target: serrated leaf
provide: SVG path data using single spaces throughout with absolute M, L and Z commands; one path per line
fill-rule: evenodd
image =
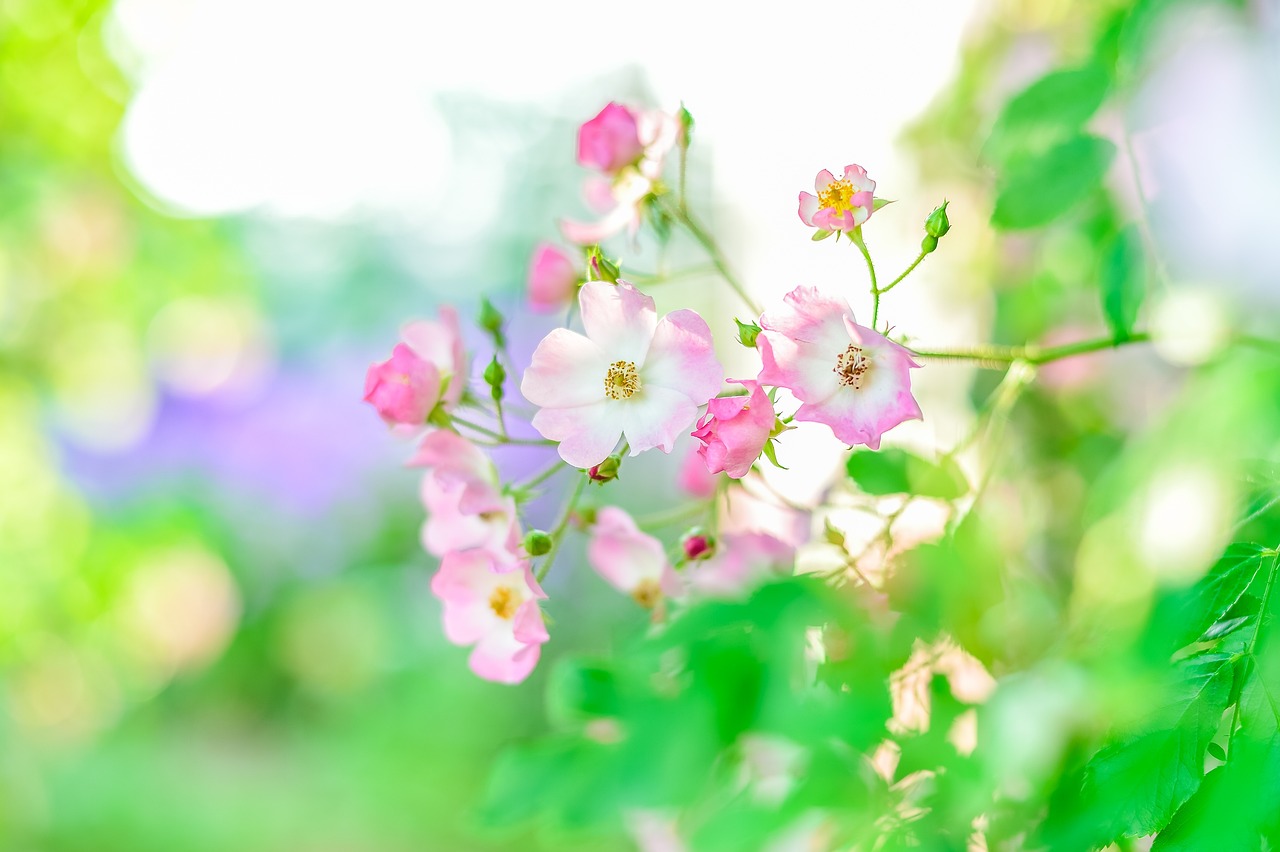
M 819 229 L 811 236 L 811 240 L 816 242 L 824 240 L 830 237 L 835 232 L 823 229 Z
M 1150 718 L 1148 728 L 1103 748 L 1087 765 L 1082 796 L 1097 845 L 1105 845 L 1122 837 L 1138 837 L 1164 829 L 1176 811 L 1201 787 L 1205 752 L 1217 731 L 1223 712 L 1230 702 L 1235 667 L 1227 655 L 1204 655 L 1187 660 L 1179 666 L 1184 678 L 1170 701 Z
M 1280 825 L 1276 804 L 1280 799 L 1280 736 L 1273 733 L 1261 738 L 1242 736 L 1235 737 L 1226 765 L 1218 767 L 1207 774 L 1200 788 L 1177 812 L 1152 845 L 1153 852 L 1197 852 L 1207 850 L 1259 849 L 1262 834 Z
M 997 118 L 984 148 L 985 157 L 992 162 L 1003 163 L 1017 156 L 1045 149 L 1067 136 L 1075 135 L 1104 101 L 1110 88 L 1110 75 L 1100 64 L 1092 63 L 1081 67 L 1053 71 L 1038 79 L 1009 100 Z
M 1059 144 L 1039 156 L 1024 159 L 1006 169 L 999 182 L 996 202 L 991 221 L 994 226 L 1003 229 L 1020 229 L 1037 227 L 1049 223 L 1066 212 L 1097 189 L 1115 154 L 1115 146 L 1108 141 L 1094 136 L 1081 135 Z
M 1241 600 L 1260 569 L 1267 551 L 1257 544 L 1236 543 L 1230 546 L 1224 554 L 1191 589 L 1182 595 L 1177 614 L 1172 616 L 1177 627 L 1175 642 L 1180 647 L 1204 636 Z M 1220 636 L 1230 631 L 1219 629 L 1215 635 Z
M 1104 315 L 1114 335 L 1119 339 L 1126 339 L 1132 330 L 1147 290 L 1147 267 L 1145 251 L 1137 227 L 1131 225 L 1116 234 L 1103 254 L 1099 275 L 1101 301 Z
M 947 500 L 956 499 L 969 491 L 969 485 L 963 473 L 952 459 L 946 457 L 935 463 L 898 448 L 875 451 L 867 450 L 855 452 L 846 463 L 847 473 L 864 493 L 878 495 L 902 493 Z

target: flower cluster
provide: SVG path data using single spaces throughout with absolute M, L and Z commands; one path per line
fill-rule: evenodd
M 676 145 L 688 146 L 688 117 L 610 104 L 579 130 L 577 160 L 594 172 L 586 187 L 605 214 L 595 223 L 562 222 L 564 235 L 585 248 L 581 256 L 549 243 L 538 244 L 529 264 L 526 303 L 540 313 L 571 306 L 564 324 L 542 337 L 527 364 L 513 363 L 505 345 L 504 319 L 486 302 L 480 326 L 492 339 L 495 353 L 483 375 L 487 393 L 474 393 L 457 314 L 445 307 L 437 319 L 409 323 L 387 361 L 369 367 L 364 398 L 398 434 L 421 436 L 409 464 L 422 470 L 423 548 L 440 562 L 430 587 L 443 604 L 444 633 L 451 642 L 472 647 L 469 664 L 480 677 L 513 684 L 530 675 L 549 636 L 540 605 L 547 597 L 540 585 L 566 536 L 577 528 L 587 533 L 587 560 L 603 580 L 650 612 L 656 622 L 679 617 L 681 606 L 704 597 L 733 597 L 794 568 L 794 545 L 752 528 L 715 533 L 728 503 L 724 493 L 759 472 L 762 457 L 777 464 L 775 445 L 796 420 L 821 423 L 845 444 L 879 448 L 884 432 L 922 414 L 911 392 L 912 353 L 874 327 L 858 324 L 845 297 L 804 284 L 739 327 L 738 341 L 759 352 L 758 370 L 726 380 L 709 323 L 695 311 L 682 309 L 659 315 L 653 298 L 633 286 L 597 244 L 625 230 L 634 238 L 647 211 L 668 191 L 662 181 L 664 161 Z M 582 505 L 583 486 L 594 483 L 622 495 L 623 460 L 656 449 L 669 454 L 686 435 L 696 448 L 680 471 L 680 481 L 695 498 L 682 515 L 690 523 L 674 552 L 620 505 Z M 868 257 L 860 229 L 880 203 L 865 169 L 850 165 L 839 180 L 824 169 L 815 183 L 819 195 L 800 194 L 800 217 L 825 233 L 844 232 Z M 579 480 L 553 528 L 521 534 L 532 507 L 556 472 L 573 469 Z M 523 485 L 504 483 L 488 447 L 529 446 L 531 453 L 557 453 L 551 467 Z M 533 408 L 526 425 L 508 421 L 507 374 L 517 377 L 520 395 Z M 707 234 L 683 211 L 680 220 L 729 276 Z M 730 277 L 729 282 L 749 304 L 745 291 Z M 881 294 L 871 279 L 876 311 Z

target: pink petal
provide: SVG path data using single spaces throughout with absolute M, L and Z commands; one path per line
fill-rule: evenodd
M 677 482 L 680 488 L 691 496 L 702 499 L 707 499 L 715 494 L 717 479 L 710 473 L 700 454 L 700 450 L 695 449 L 686 453 L 682 462 L 677 478 Z
M 820 193 L 828 187 L 835 180 L 834 176 L 829 170 L 823 169 L 817 175 L 815 179 L 815 190 Z
M 846 317 L 852 318 L 852 311 L 844 301 L 826 295 L 811 287 L 797 287 L 785 297 L 783 305 L 765 312 L 760 319 L 762 330 L 758 340 L 763 366 L 758 380 L 762 384 L 789 388 L 802 401 L 816 402 L 831 395 L 840 386 L 834 370 L 838 357 L 846 351 L 852 340 L 845 322 Z
M 517 612 L 513 622 L 513 633 L 516 640 L 525 644 L 540 644 L 549 641 L 549 636 L 541 610 L 536 601 L 530 600 L 523 603 Z
M 578 134 L 577 160 L 581 165 L 598 169 L 610 174 L 635 161 L 643 153 L 644 145 L 640 140 L 636 116 L 630 109 L 610 101 L 597 116 L 582 125 Z
M 857 193 L 862 191 L 873 192 L 876 186 L 876 182 L 868 177 L 868 174 L 864 168 L 856 164 L 852 164 L 845 167 L 843 175 L 843 178 L 851 183 Z
M 558 451 L 562 459 L 575 467 L 586 469 L 603 461 L 615 448 L 622 434 L 623 420 L 618 411 L 618 403 L 611 400 L 570 408 L 543 408 L 534 415 L 531 424 L 545 438 L 559 442 Z
M 657 325 L 643 363 L 642 377 L 645 387 L 657 386 L 675 390 L 689 397 L 696 405 L 700 405 L 720 391 L 724 374 L 722 366 L 716 358 L 710 330 L 703 318 L 692 310 L 679 310 L 667 314 Z
M 610 362 L 599 345 L 582 335 L 564 328 L 556 328 L 540 341 L 522 378 L 520 389 L 524 398 L 535 405 L 561 408 L 588 405 L 605 399 L 605 380 Z
M 516 684 L 526 679 L 538 662 L 541 650 L 541 644 L 526 644 L 519 641 L 510 632 L 493 632 L 482 638 L 475 646 L 469 658 L 469 665 L 476 675 L 486 680 L 507 684 Z
M 572 299 L 581 277 L 573 258 L 567 252 L 552 244 L 543 242 L 537 246 L 531 259 L 527 280 L 527 293 L 530 307 L 539 312 L 549 312 L 560 308 Z
M 661 387 L 648 386 L 631 399 L 614 402 L 623 432 L 630 445 L 630 455 L 634 456 L 643 451 L 657 447 L 666 453 L 671 452 L 677 439 L 688 430 L 697 418 L 698 406 L 681 392 Z
M 657 325 L 657 316 L 653 300 L 633 287 L 630 283 L 621 280 L 615 285 L 602 281 L 586 282 L 579 291 L 579 300 L 586 335 L 602 349 L 609 363 L 619 360 L 634 362 L 637 367 L 642 367 Z
M 659 540 L 640 531 L 631 517 L 622 508 L 606 507 L 599 511 L 587 548 L 588 562 L 601 576 L 618 590 L 629 594 L 645 579 L 662 582 L 664 570 L 668 569 L 664 547 Z
M 807 192 L 801 192 L 799 195 L 799 216 L 804 224 L 811 226 L 815 226 L 814 217 L 819 209 L 819 201 L 817 197 Z

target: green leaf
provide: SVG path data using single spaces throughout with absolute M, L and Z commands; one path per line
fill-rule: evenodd
M 1200 788 L 1206 751 L 1217 731 L 1223 712 L 1229 703 L 1235 671 L 1231 656 L 1214 654 L 1191 658 L 1178 666 L 1183 678 L 1170 701 L 1153 715 L 1146 730 L 1103 748 L 1087 765 L 1082 796 L 1086 806 L 1085 818 L 1092 824 L 1097 845 L 1104 845 L 1122 837 L 1142 836 L 1165 828 L 1176 811 Z
M 1280 735 L 1273 734 L 1260 738 L 1241 735 L 1234 739 L 1228 763 L 1206 774 L 1202 786 L 1177 812 L 1152 845 L 1153 852 L 1195 852 L 1212 849 L 1259 849 L 1261 833 L 1280 825 L 1275 803 L 1280 800 Z
M 1008 168 L 999 183 L 992 223 L 996 228 L 1009 229 L 1032 228 L 1047 224 L 1066 212 L 1097 189 L 1115 153 L 1115 146 L 1107 140 L 1082 134 L 1056 146 L 1039 156 L 1022 160 Z
M 1043 76 L 1009 100 L 997 118 L 984 148 L 984 155 L 992 162 L 1003 163 L 1032 151 L 1042 151 L 1069 136 L 1075 135 L 1106 99 L 1111 82 L 1107 69 L 1098 64 L 1092 63 L 1078 68 L 1057 70 Z
M 895 203 L 895 200 L 880 198 L 876 196 L 873 200 L 873 212 L 877 211 L 890 204 Z
M 1210 631 L 1242 598 L 1258 573 L 1267 551 L 1257 544 L 1236 543 L 1230 546 L 1225 553 L 1193 587 L 1178 595 L 1172 606 L 1161 606 L 1164 612 L 1157 611 L 1157 617 L 1165 619 L 1175 628 L 1174 643 L 1176 647 L 1181 647 L 1200 638 Z M 1214 630 L 1215 636 L 1224 635 L 1228 630 Z
M 548 713 L 552 718 L 567 722 L 579 721 L 584 719 L 615 716 L 620 712 L 622 700 L 616 674 L 608 665 L 573 658 L 561 658 L 552 670 L 547 690 Z
M 765 441 L 763 449 L 763 453 L 774 466 L 780 469 L 786 470 L 789 469 L 779 463 L 776 454 L 776 448 L 772 439 Z
M 1123 340 L 1129 336 L 1146 293 L 1147 273 L 1145 252 L 1137 227 L 1131 225 L 1117 233 L 1104 253 L 1099 274 L 1103 312 L 1109 326 L 1116 337 Z
M 859 451 L 850 456 L 846 465 L 847 473 L 864 493 L 875 495 L 904 493 L 947 500 L 955 499 L 967 493 L 970 487 L 963 473 L 952 459 L 946 457 L 935 463 L 898 448 L 876 451 Z
M 811 240 L 816 242 L 824 240 L 830 237 L 835 232 L 822 229 L 818 229 L 811 237 Z

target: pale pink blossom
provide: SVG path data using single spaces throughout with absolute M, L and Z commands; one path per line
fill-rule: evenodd
M 911 392 L 909 369 L 920 367 L 905 348 L 864 326 L 857 325 L 847 303 L 810 287 L 798 287 L 786 296 L 783 305 L 763 314 L 759 323 L 763 329 L 757 340 L 764 366 L 757 380 L 762 384 L 788 388 L 802 403 L 794 419 L 824 423 L 845 443 L 878 449 L 884 432 L 909 419 L 922 419 L 922 413 Z
M 653 300 L 622 280 L 617 285 L 591 281 L 580 287 L 579 300 L 585 335 L 563 328 L 554 329 L 537 346 L 520 385 L 525 398 L 539 408 L 531 423 L 543 437 L 559 442 L 558 452 L 567 463 L 585 469 L 604 461 L 624 435 L 633 455 L 656 446 L 669 453 L 677 437 L 694 423 L 698 409 L 719 390 L 724 372 L 713 351 L 711 332 L 697 312 L 677 310 L 658 319 Z
M 550 243 L 543 242 L 537 246 L 531 259 L 527 279 L 527 294 L 529 306 L 537 312 L 549 312 L 561 309 L 573 299 L 579 284 L 585 277 L 575 260 L 575 256 L 561 248 Z
M 588 563 L 610 584 L 646 608 L 652 608 L 665 598 L 678 597 L 682 591 L 678 577 L 667 560 L 664 547 L 659 540 L 641 531 L 628 513 L 618 507 L 606 507 L 598 511 L 587 548 Z
M 425 435 L 409 465 L 428 468 L 421 484 L 421 498 L 428 513 L 421 532 L 423 546 L 431 554 L 442 557 L 453 551 L 482 548 L 492 555 L 500 571 L 517 567 L 519 534 L 514 500 L 502 492 L 497 472 L 491 461 L 479 447 L 456 433 L 446 430 L 436 430 Z
M 706 412 L 691 435 L 702 443 L 699 453 L 711 474 L 725 472 L 731 478 L 739 479 L 747 474 L 762 451 L 776 423 L 776 417 L 772 403 L 758 381 L 729 379 L 729 383 L 740 384 L 749 391 L 749 395 L 713 398 L 708 403 Z
M 799 193 L 799 216 L 806 225 L 829 231 L 841 231 L 848 232 L 863 224 L 871 215 L 874 208 L 873 195 L 876 184 L 860 165 L 847 165 L 842 177 L 838 179 L 828 170 L 819 171 L 815 181 L 816 196 L 806 192 Z
M 612 102 L 595 118 L 583 125 L 579 132 L 578 159 L 581 164 L 599 170 L 606 178 L 588 180 L 585 189 L 589 206 L 602 216 L 596 222 L 561 221 L 561 233 L 570 241 L 582 245 L 596 244 L 625 230 L 634 238 L 642 221 L 646 201 L 654 192 L 667 155 L 680 139 L 682 127 L 678 118 L 660 110 L 636 110 Z
M 364 401 L 371 403 L 388 425 L 423 426 L 431 412 L 437 405 L 452 406 L 460 399 L 464 389 L 467 366 L 456 312 L 451 308 L 445 307 L 440 310 L 440 320 L 421 320 L 410 323 L 402 329 L 402 342 L 394 348 L 390 360 L 370 366 L 366 376 Z
M 691 592 L 702 596 L 731 598 L 744 596 L 761 584 L 770 580 L 792 575 L 794 569 L 795 548 L 770 535 L 757 532 L 725 533 L 721 535 L 711 556 L 690 564 L 683 576 Z
M 472 670 L 482 678 L 503 683 L 518 683 L 526 678 L 538 661 L 542 644 L 550 639 L 537 601 L 546 597 L 534 578 L 527 563 L 521 563 L 520 570 L 501 572 L 494 563 L 492 555 L 483 549 L 447 552 L 431 584 L 432 591 L 443 603 L 444 632 L 449 641 L 458 645 L 474 645 L 469 661 Z

